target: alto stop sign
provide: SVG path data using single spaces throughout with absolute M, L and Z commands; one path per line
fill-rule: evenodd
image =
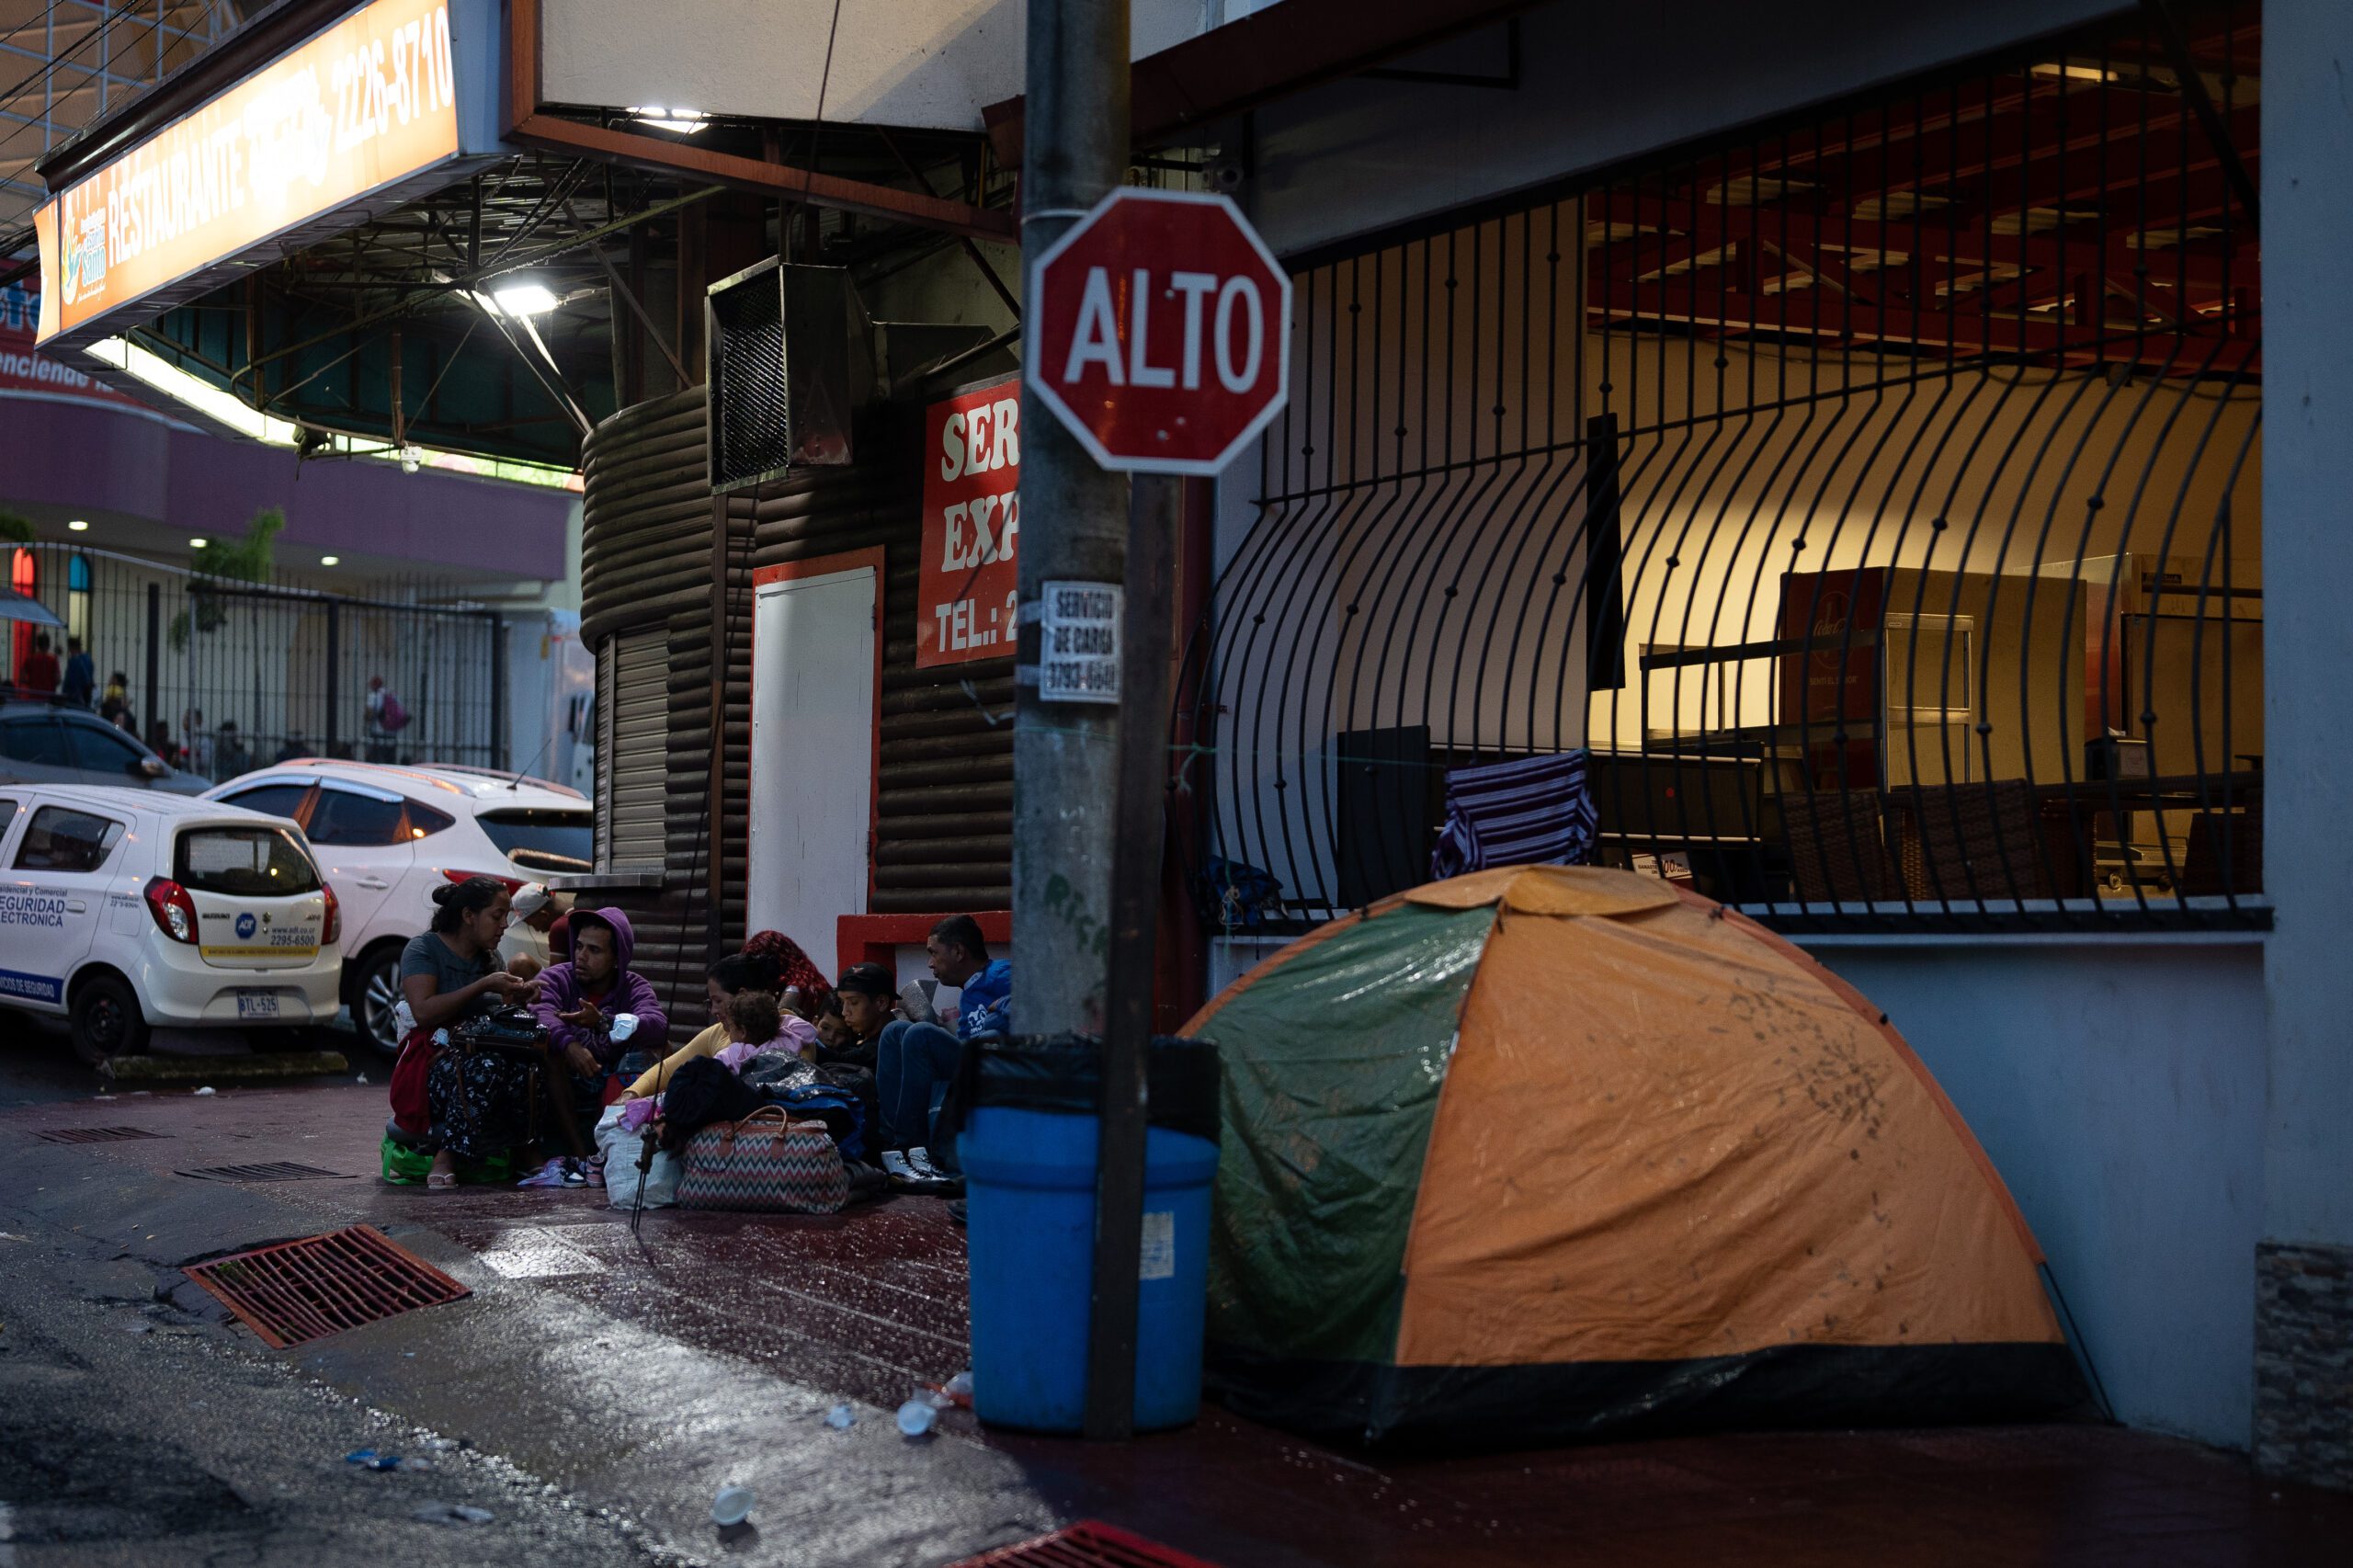
M 1124 188 L 1114 191 L 1038 259 L 1030 278 L 1026 380 L 1105 469 L 1214 475 L 1270 420 L 1288 397 L 1290 278 L 1231 200 L 1222 196 Z

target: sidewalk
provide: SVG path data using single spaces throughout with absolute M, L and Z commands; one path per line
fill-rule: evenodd
M 2280 1564 L 2330 1560 L 2353 1535 L 2353 1498 L 2261 1483 L 2235 1460 L 2182 1442 L 2096 1426 L 1729 1436 L 1447 1460 L 1363 1460 L 1239 1421 L 1212 1405 L 1193 1429 L 1114 1448 L 981 1432 L 966 1413 L 948 1412 L 936 1440 L 902 1440 L 889 1413 L 916 1389 L 965 1367 L 964 1240 L 936 1200 L 902 1199 L 827 1220 L 648 1213 L 639 1237 L 597 1191 L 387 1188 L 375 1178 L 383 1089 L 343 1086 L 59 1102 L 0 1113 L 0 1229 L 109 1242 L 150 1267 L 365 1221 L 472 1286 L 476 1295 L 283 1353 L 312 1376 L 406 1420 L 467 1437 L 595 1506 L 618 1508 L 682 1551 L 733 1562 L 939 1564 L 1083 1517 L 1102 1517 L 1231 1568 L 1599 1562 Z M 712 1494 L 731 1479 L 757 1491 L 756 1536 L 720 1545 L 705 1516 Z M 175 1171 L 291 1161 L 348 1177 L 224 1186 Z M 67 1146 L 34 1140 L 37 1130 L 133 1125 L 164 1137 Z M 846 1399 L 858 1417 L 847 1434 L 826 1426 L 824 1411 Z

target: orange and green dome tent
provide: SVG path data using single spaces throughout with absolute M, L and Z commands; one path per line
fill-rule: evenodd
M 2039 1278 L 2040 1251 L 2003 1183 L 1954 1108 L 1882 1014 L 1806 955 L 1744 916 L 1654 879 L 1594 868 L 1522 867 L 1474 873 L 1415 890 L 1309 934 L 1225 990 L 1187 1028 L 1222 1048 L 1223 1138 L 1211 1256 L 1209 1332 L 1212 1387 L 1240 1413 L 1322 1437 L 1355 1441 L 1507 1444 L 1718 1426 L 1936 1423 L 2043 1414 L 2080 1402 L 2083 1385 Z

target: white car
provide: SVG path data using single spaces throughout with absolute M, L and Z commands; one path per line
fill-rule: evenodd
M 267 815 L 197 798 L 109 787 L 0 785 L 0 1003 L 67 1018 L 75 1051 L 91 1063 L 144 1049 L 151 1028 L 240 1028 L 256 1045 L 290 1044 L 335 1018 L 340 1005 L 341 965 L 337 903 L 298 829 Z
M 208 790 L 207 797 L 298 822 L 341 901 L 345 930 L 344 996 L 360 1036 L 389 1056 L 397 1051 L 398 961 L 404 944 L 429 926 L 433 887 L 483 873 L 514 884 L 592 869 L 593 807 L 580 793 L 542 780 L 467 767 L 384 765 L 324 759 L 298 759 L 249 772 Z

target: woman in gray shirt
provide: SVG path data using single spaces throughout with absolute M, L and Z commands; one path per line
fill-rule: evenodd
M 534 986 L 497 967 L 495 953 L 510 911 L 506 885 L 493 878 L 476 877 L 434 889 L 433 928 L 413 939 L 404 951 L 401 969 L 403 993 L 419 1030 L 428 1035 L 530 994 Z M 529 1063 L 503 1051 L 438 1050 L 426 1071 L 426 1089 L 432 1126 L 441 1143 L 426 1183 L 430 1190 L 455 1187 L 459 1161 L 481 1161 L 523 1142 L 529 1126 L 531 1085 Z M 567 1106 L 556 1119 L 561 1129 L 572 1126 Z M 544 1074 L 551 1082 L 563 1075 L 551 1067 Z

